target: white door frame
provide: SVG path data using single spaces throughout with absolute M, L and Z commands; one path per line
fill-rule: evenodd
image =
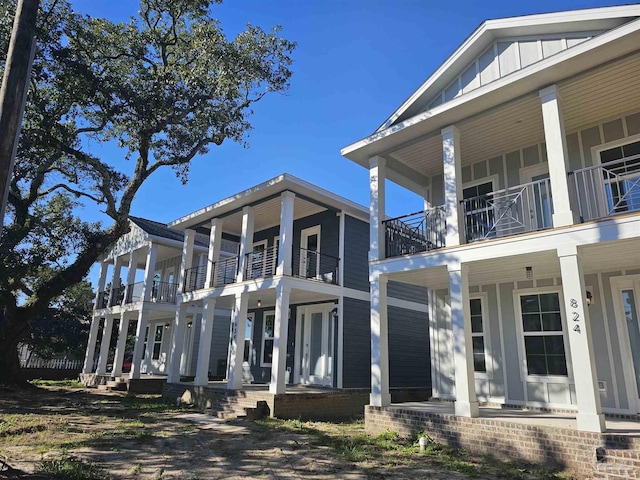
M 622 290 L 633 290 L 636 296 L 636 313 L 640 319 L 640 275 L 627 275 L 629 276 L 612 277 L 610 281 L 613 300 L 614 305 L 615 319 L 620 344 L 620 348 L 623 372 L 628 399 L 629 410 L 634 413 L 640 413 L 640 393 L 638 389 L 636 381 L 630 342 L 622 302 L 622 298 L 620 294 Z
M 319 256 L 321 249 L 321 225 L 317 225 L 301 230 L 300 251 L 300 258 L 299 273 L 301 277 L 308 278 L 306 269 L 308 245 L 308 238 L 316 233 L 317 237 L 317 251 Z M 320 274 L 320 257 L 317 255 L 316 264 L 316 273 L 315 278 L 318 278 Z
M 542 163 L 536 164 L 521 168 L 519 173 L 521 184 L 527 184 L 533 182 L 533 177 L 549 174 L 548 163 L 544 162 Z M 549 218 L 542 217 L 543 221 L 548 222 L 547 228 L 552 226 L 552 210 L 553 206 L 552 199 L 552 192 L 550 186 L 548 191 L 549 197 L 547 200 L 549 209 Z M 530 222 L 534 222 L 533 219 L 529 218 Z M 527 227 L 532 228 L 531 223 Z M 537 227 L 537 220 L 537 216 L 535 220 Z M 543 216 L 545 212 L 541 212 Z M 536 202 L 538 199 L 534 199 Z
M 294 359 L 294 382 L 304 384 L 313 384 L 331 386 L 336 372 L 329 368 L 329 359 L 334 363 L 334 346 L 337 332 L 331 333 L 331 328 L 332 318 L 331 311 L 336 307 L 335 303 L 323 303 L 300 307 L 297 309 L 296 322 L 296 345 Z M 311 321 L 311 316 L 315 313 L 322 313 L 322 336 L 321 341 L 322 375 L 317 379 L 310 372 Z M 303 321 L 304 323 L 304 335 L 301 334 Z

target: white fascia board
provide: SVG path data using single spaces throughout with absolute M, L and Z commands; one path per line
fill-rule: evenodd
M 594 30 L 603 30 L 615 28 L 626 19 L 640 16 L 640 5 L 627 5 L 621 6 L 597 8 L 530 15 L 490 20 L 483 22 L 454 52 L 374 133 L 386 130 L 408 109 L 416 102 L 423 98 L 433 86 L 443 82 L 443 76 L 452 71 L 461 68 L 482 52 L 496 38 L 501 38 L 534 34 L 567 33 Z
M 428 252 L 370 262 L 370 275 L 399 273 L 404 271 L 447 266 L 447 265 L 510 257 L 520 255 L 533 254 L 549 250 L 572 246 L 584 246 L 603 242 L 636 238 L 640 239 L 640 216 L 634 215 L 618 219 L 610 219 L 558 229 L 553 229 L 533 234 L 526 234 L 489 241 L 469 244 Z
M 346 212 L 355 217 L 368 219 L 369 209 L 352 201 L 289 174 L 285 173 L 272 179 L 185 216 L 168 223 L 169 227 L 183 230 L 204 222 L 251 203 L 258 202 L 280 191 L 288 190 L 305 196 L 332 207 Z
M 390 151 L 417 136 L 433 132 L 490 108 L 527 94 L 588 69 L 638 50 L 640 43 L 640 20 L 635 20 L 547 58 L 476 89 L 430 110 L 419 114 L 343 148 L 340 154 L 368 169 L 368 159 L 382 151 Z
M 176 240 L 168 239 L 164 237 L 152 235 L 148 235 L 148 237 L 153 243 L 164 246 L 171 247 L 176 247 L 178 250 L 178 254 L 181 254 L 184 243 L 180 241 Z M 201 252 L 207 252 L 209 247 L 198 245 L 194 243 L 194 250 L 197 250 Z

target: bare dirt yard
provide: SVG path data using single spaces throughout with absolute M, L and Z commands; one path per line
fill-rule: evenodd
M 425 452 L 420 453 L 416 440 L 400 440 L 392 431 L 374 438 L 365 434 L 363 420 L 342 424 L 270 420 L 219 420 L 198 411 L 167 405 L 157 396 L 134 396 L 83 389 L 69 382 L 65 384 L 41 384 L 29 390 L 0 389 L 0 479 L 213 479 L 253 478 L 258 479 L 442 479 L 447 480 L 508 478 L 513 479 L 568 479 L 568 475 L 537 467 L 506 463 L 429 443 Z

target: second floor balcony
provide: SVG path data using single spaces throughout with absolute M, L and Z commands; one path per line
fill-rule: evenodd
M 137 283 L 117 287 L 112 291 L 106 290 L 98 293 L 95 308 L 97 310 L 121 305 L 125 305 L 143 301 L 144 282 L 135 282 Z M 175 304 L 177 296 L 177 283 L 163 282 L 154 280 L 151 285 L 151 290 L 149 298 L 149 302 L 160 304 Z
M 298 247 L 294 247 L 292 254 L 292 276 L 337 285 L 339 284 L 339 258 L 317 251 Z M 183 292 L 189 292 L 206 288 L 215 288 L 237 282 L 239 263 L 239 257 L 230 257 L 218 261 L 213 264 L 213 268 L 211 281 L 207 285 L 207 266 L 203 265 L 185 270 L 185 280 Z M 275 276 L 277 272 L 278 245 L 272 247 L 256 249 L 245 255 L 243 280 L 255 280 Z

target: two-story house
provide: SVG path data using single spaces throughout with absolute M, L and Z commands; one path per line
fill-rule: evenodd
M 101 260 L 99 277 L 92 321 L 84 366 L 81 378 L 86 385 L 103 384 L 113 378 L 125 378 L 132 390 L 159 389 L 166 378 L 173 327 L 178 297 L 178 280 L 184 235 L 157 222 L 141 218 L 130 217 L 131 230 L 117 242 Z M 219 341 L 213 345 L 209 371 L 211 375 L 225 377 L 230 310 L 218 309 L 216 315 Z M 198 347 L 201 308 L 191 307 L 188 311 L 185 345 L 180 361 L 180 372 L 186 376 L 194 376 L 195 360 L 191 352 Z M 196 264 L 206 261 L 208 238 L 198 236 L 195 240 L 193 260 Z M 237 251 L 237 244 L 226 240 L 221 246 L 222 256 L 233 256 Z
M 342 155 L 370 170 L 371 214 L 370 228 L 371 280 L 371 303 L 372 389 L 367 424 L 373 432 L 390 409 L 387 336 L 393 333 L 385 303 L 385 285 L 394 280 L 429 288 L 431 361 L 434 397 L 454 400 L 453 415 L 473 418 L 481 415 L 480 402 L 568 412 L 570 428 L 598 433 L 613 428 L 603 414 L 627 415 L 632 421 L 640 411 L 640 5 L 629 5 L 485 21 L 372 135 L 342 149 Z M 502 448 L 523 458 L 541 459 L 556 448 L 540 434 L 531 443 L 547 445 L 530 455 L 520 443 L 519 430 L 509 442 L 493 436 L 486 445 L 468 439 L 468 430 L 482 422 L 455 423 L 462 445 L 493 451 Z M 420 205 L 416 213 L 389 220 L 385 215 L 385 182 L 389 180 L 415 193 Z M 585 444 L 576 433 L 555 451 L 571 460 L 570 443 Z M 596 444 L 619 445 L 603 436 L 584 437 Z M 423 428 L 425 420 L 408 413 L 412 427 Z M 594 448 L 584 447 L 590 459 Z
M 370 381 L 369 286 L 368 275 L 369 209 L 288 174 L 284 174 L 169 223 L 172 229 L 184 231 L 183 266 L 192 265 L 194 239 L 200 234 L 210 239 L 206 263 L 181 270 L 179 283 L 180 301 L 174 325 L 173 343 L 167 383 L 180 384 L 181 374 L 179 366 L 188 310 L 192 305 L 201 306 L 203 318 L 193 386 L 242 390 L 248 383 L 268 385 L 268 395 L 285 395 L 288 385 L 311 385 L 341 389 L 364 389 L 366 399 Z M 423 288 L 395 283 L 389 289 L 390 320 L 399 333 L 390 339 L 391 361 L 398 374 L 394 387 L 423 388 L 423 396 L 430 393 L 429 351 L 416 347 L 429 343 L 426 292 Z M 210 353 L 207 347 L 217 321 L 209 313 L 219 308 L 232 310 L 227 380 L 223 386 L 210 384 L 207 374 Z M 221 245 L 226 240 L 239 243 L 238 256 L 224 258 L 220 257 Z M 183 382 L 180 387 L 169 387 L 170 396 L 190 385 Z M 308 415 L 298 408 L 282 415 Z

